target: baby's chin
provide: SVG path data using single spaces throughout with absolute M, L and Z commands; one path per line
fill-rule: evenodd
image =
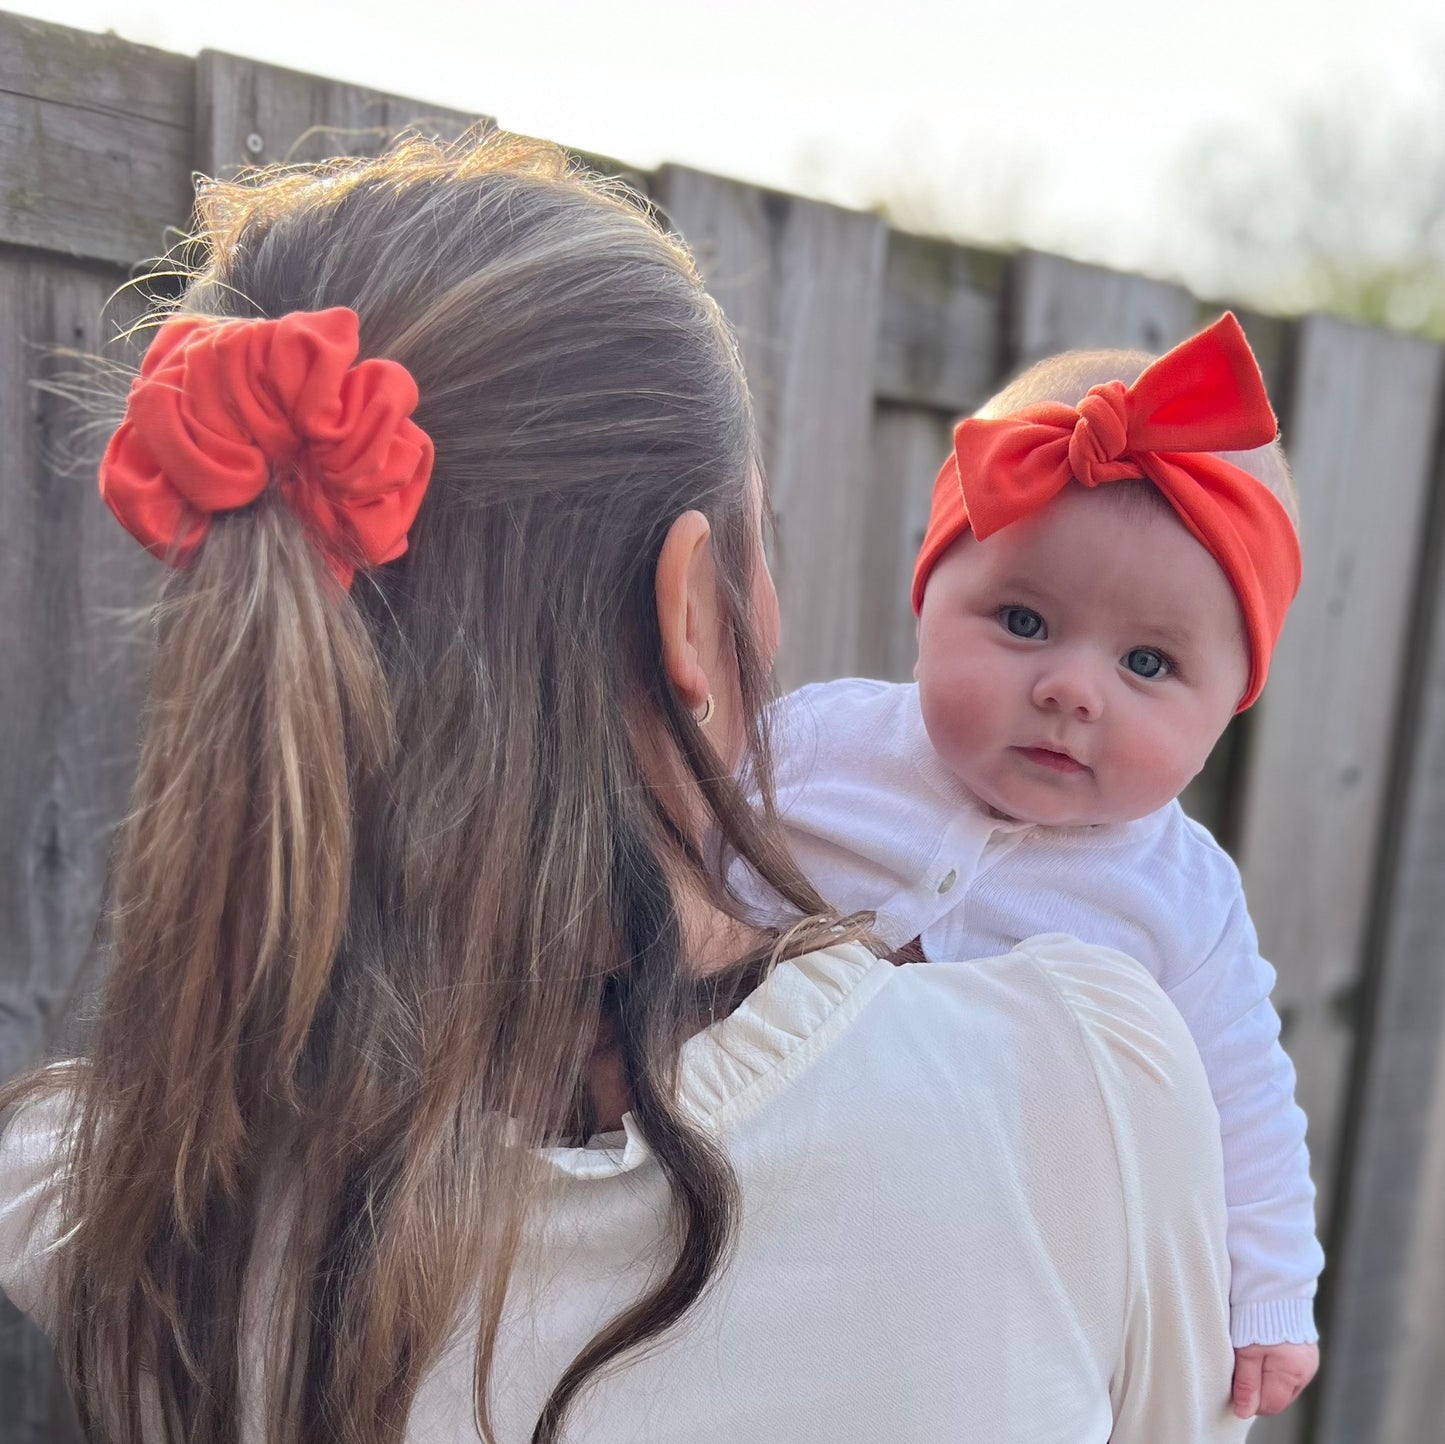
M 972 789 L 991 816 L 1000 821 L 1047 827 L 1074 828 L 1127 824 L 1147 817 L 1175 799 L 1173 794 L 1157 797 L 1133 797 L 1126 799 L 1092 798 L 1087 805 L 1078 800 L 1047 794 L 1039 797 L 1029 789 Z
M 1066 813 L 1055 810 L 1042 810 L 1034 808 L 1016 807 L 1009 809 L 990 803 L 987 808 L 990 816 L 998 821 L 1036 826 L 1067 828 L 1078 828 L 1098 826 L 1121 822 L 1121 818 L 1090 813 Z

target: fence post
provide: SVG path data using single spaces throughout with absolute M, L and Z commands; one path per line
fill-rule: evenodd
M 1321 1234 L 1328 1239 L 1342 1118 L 1379 853 L 1396 703 L 1400 690 L 1433 443 L 1442 355 L 1433 345 L 1321 317 L 1301 322 L 1286 438 L 1300 486 L 1305 578 L 1282 637 L 1250 741 L 1240 860 L 1263 950 L 1279 970 L 1276 1000 L 1298 1076 L 1297 1097 L 1307 1113 Z M 1298 1436 L 1294 1413 L 1261 1428 L 1263 1441 Z
M 318 160 L 332 156 L 375 154 L 401 130 L 414 126 L 426 133 L 454 139 L 472 123 L 491 124 L 488 118 L 430 106 L 422 102 L 207 49 L 196 60 L 195 168 L 207 176 L 230 176 L 241 166 Z
M 0 241 L 126 267 L 165 249 L 164 229 L 185 225 L 190 211 L 190 162 L 194 62 L 185 57 L 0 11 L 0 150 L 4 183 L 0 188 Z
M 1344 1214 L 1334 1232 L 1337 1254 L 1330 1291 L 1328 1366 L 1319 1403 L 1318 1444 L 1416 1444 L 1438 1432 L 1445 1410 L 1445 887 L 1445 570 L 1445 470 L 1437 453 L 1431 530 L 1414 611 L 1417 623 L 1406 666 L 1405 698 L 1387 839 L 1388 863 L 1374 917 L 1377 935 L 1365 944 L 1373 970 L 1355 1070 L 1355 1124 L 1339 1174 Z
M 1007 267 L 1005 257 L 893 231 L 888 235 L 884 290 L 874 384 L 873 442 L 858 590 L 860 672 L 890 680 L 908 680 L 916 657 L 915 621 L 909 601 L 912 569 L 926 527 L 935 476 L 951 447 L 953 422 L 985 400 L 995 385 L 1002 359 L 1002 293 Z
M 122 619 L 147 597 L 155 578 L 155 564 L 115 523 L 100 503 L 74 412 L 33 383 L 57 371 L 56 345 L 119 360 L 120 349 L 104 344 L 135 307 L 119 302 L 101 319 L 106 300 L 124 278 L 112 268 L 19 249 L 0 253 L 0 577 L 0 654 L 5 658 L 5 683 L 0 688 L 0 1017 L 0 1080 L 38 1062 L 67 1035 L 60 1032 L 87 961 L 100 903 L 111 828 L 124 810 L 130 786 L 148 632 Z M 69 1444 L 80 1439 L 54 1361 L 39 1333 L 0 1298 L 0 1436 L 9 1444 Z M 65 465 L 71 448 L 78 448 L 76 466 Z
M 762 429 L 772 500 L 778 516 L 777 576 L 786 624 L 779 664 L 789 685 L 846 674 L 859 668 L 859 570 L 864 548 L 874 376 L 882 293 L 886 229 L 879 218 L 775 193 L 670 165 L 658 172 L 655 195 L 698 256 L 710 288 L 738 334 Z
M 1015 372 L 1047 356 L 1069 349 L 1109 347 L 1161 353 L 1193 331 L 1200 304 L 1183 287 L 1035 252 L 1022 252 L 1015 258 L 1010 287 L 1008 349 L 1010 370 Z

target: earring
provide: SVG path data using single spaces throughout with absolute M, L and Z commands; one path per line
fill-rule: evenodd
M 714 696 L 709 691 L 702 715 L 696 719 L 699 727 L 706 727 L 714 715 L 715 705 Z

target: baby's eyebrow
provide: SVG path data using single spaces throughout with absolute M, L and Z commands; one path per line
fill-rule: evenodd
M 1128 625 L 1142 637 L 1147 637 L 1149 641 L 1156 642 L 1173 651 L 1186 651 L 1196 643 L 1196 632 L 1187 625 L 1160 624 L 1150 621 L 1135 619 Z
M 1001 593 L 1022 594 L 1032 598 L 1048 600 L 1054 595 L 1045 584 L 1041 584 L 1037 577 L 1021 573 L 1008 573 L 991 580 L 989 584 L 990 590 Z

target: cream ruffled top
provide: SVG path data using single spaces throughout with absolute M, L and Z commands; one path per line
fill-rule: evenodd
M 686 1109 L 721 1141 L 740 1179 L 744 1210 L 735 1254 L 700 1305 L 655 1349 L 597 1381 L 574 1410 L 567 1439 L 590 1444 L 815 1444 L 894 1440 L 930 1444 L 1201 1444 L 1244 1438 L 1227 1405 L 1231 1366 L 1219 1129 L 1197 1054 L 1179 1018 L 1144 970 L 1123 956 L 1056 935 L 1030 939 L 1009 955 L 979 962 L 895 968 L 850 944 L 781 964 L 733 1014 L 685 1045 L 680 1084 Z M 585 1341 L 643 1288 L 659 1257 L 667 1189 L 643 1139 L 628 1118 L 621 1133 L 548 1153 L 557 1186 L 538 1217 L 509 1301 L 492 1387 L 502 1441 L 525 1442 L 551 1384 Z M 0 1139 L 0 1283 L 19 1306 L 45 1317 L 46 1250 L 54 1232 L 50 1176 L 62 1106 L 58 1102 L 28 1108 Z M 407 1437 L 419 1444 L 472 1444 L 470 1339 L 460 1335 L 419 1392 Z

